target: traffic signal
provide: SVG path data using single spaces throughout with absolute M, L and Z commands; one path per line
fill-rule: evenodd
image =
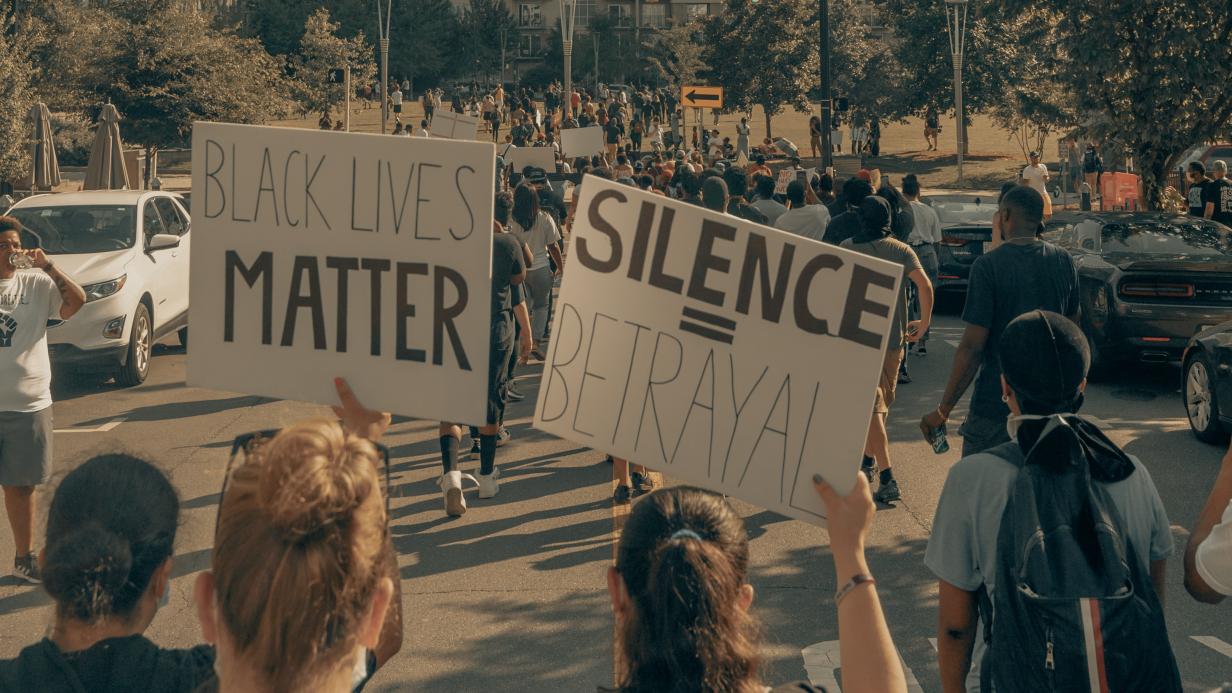
M 345 80 L 345 69 L 332 69 L 329 74 L 328 79 L 328 83 L 335 84 L 343 84 Z
M 849 109 L 849 102 L 847 97 L 838 97 L 837 100 L 837 112 L 847 112 Z

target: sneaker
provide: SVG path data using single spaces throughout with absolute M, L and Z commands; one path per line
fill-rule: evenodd
M 518 390 L 511 383 L 506 390 L 506 396 L 511 401 L 521 401 L 525 399 L 525 395 Z
M 16 557 L 14 563 L 14 576 L 28 583 L 37 585 L 42 583 L 41 571 L 38 564 L 36 554 L 32 552 L 24 557 Z
M 491 498 L 497 495 L 499 491 L 499 480 L 500 472 L 499 468 L 494 468 L 490 475 L 485 475 L 481 473 L 477 475 L 477 483 L 479 488 L 478 497 L 481 499 Z
M 613 494 L 613 502 L 616 504 L 629 504 L 632 496 L 632 491 L 630 486 L 619 484 L 616 488 Z
M 873 496 L 875 501 L 884 504 L 888 504 L 892 502 L 899 501 L 901 498 L 899 487 L 895 479 L 890 479 L 887 483 L 882 483 L 876 492 Z
M 916 351 L 917 355 L 926 355 L 927 353 L 926 343 L 922 341 L 918 343 Z
M 648 493 L 654 489 L 654 482 L 650 475 L 634 472 L 631 476 L 632 485 L 635 492 L 640 495 L 641 494 Z
M 897 380 L 897 384 L 908 384 L 912 383 L 912 379 L 908 372 L 903 371 L 899 373 Z
M 498 430 L 497 441 L 497 446 L 500 447 L 506 444 L 511 439 L 511 435 L 507 428 L 502 425 Z
M 867 460 L 861 464 L 860 472 L 865 476 L 868 483 L 872 485 L 877 473 L 876 463 L 870 458 L 864 458 Z
M 456 470 L 443 474 L 437 482 L 442 491 L 446 514 L 452 517 L 460 517 L 465 514 L 467 508 L 463 493 L 462 484 L 463 480 L 468 480 L 478 485 L 478 481 L 471 475 Z
M 469 451 L 470 458 L 478 459 L 481 453 L 481 449 L 479 441 L 475 438 Z
M 534 360 L 542 362 L 546 361 L 546 358 L 538 348 L 536 348 L 531 351 L 530 358 Z

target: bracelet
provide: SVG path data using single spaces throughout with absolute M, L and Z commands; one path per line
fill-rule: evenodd
M 876 580 L 870 575 L 865 573 L 861 573 L 854 576 L 841 588 L 837 592 L 834 598 L 837 607 L 840 604 L 842 599 L 850 592 L 859 586 L 865 584 L 875 584 Z

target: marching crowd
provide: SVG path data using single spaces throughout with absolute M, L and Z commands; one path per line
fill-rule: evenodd
M 403 646 L 401 580 L 389 530 L 390 452 L 380 444 L 390 414 L 367 410 L 345 382 L 337 379 L 337 419 L 312 420 L 235 438 L 221 488 L 210 567 L 197 577 L 193 597 L 204 643 L 189 649 L 164 649 L 142 635 L 168 597 L 181 509 L 179 494 L 155 462 L 120 453 L 98 454 L 65 475 L 53 492 L 41 554 L 34 554 L 34 490 L 48 479 L 53 462 L 47 318 L 71 319 L 85 296 L 11 217 L 0 218 L 0 482 L 17 550 L 13 572 L 56 600 L 51 634 L 0 664 L 0 690 L 89 691 L 347 691 L 360 689 Z M 999 245 L 973 265 L 963 333 L 944 394 L 919 427 L 940 450 L 953 408 L 974 384 L 962 437 L 962 459 L 949 470 L 923 562 L 938 580 L 938 658 L 945 692 L 1071 690 L 1182 691 L 1163 616 L 1164 568 L 1174 549 L 1167 514 L 1145 465 L 1116 446 L 1081 410 L 1091 354 L 1078 326 L 1077 271 L 1069 254 L 1038 238 L 1046 201 L 1031 185 L 1009 185 L 1002 193 L 993 223 Z M 600 124 L 609 135 L 604 153 L 560 163 L 560 173 L 588 174 L 896 263 L 903 275 L 860 468 L 852 487 L 836 489 L 814 477 L 827 516 L 844 691 L 906 692 L 906 681 L 863 549 L 877 502 L 899 501 L 885 424 L 912 350 L 926 354 L 941 226 L 910 175 L 898 186 L 866 169 L 838 185 L 824 172 L 802 168 L 795 145 L 782 139 L 751 147 L 746 121 L 732 143 L 695 128 L 692 142 L 677 138 L 679 107 L 661 90 L 586 95 L 550 89 L 546 117 L 499 88 L 489 97 L 454 95 L 450 107 L 485 109 L 494 142 L 506 122 L 508 145 L 555 144 L 555 113 L 569 99 L 562 126 Z M 766 691 L 744 523 L 722 496 L 684 485 L 657 489 L 645 470 L 616 459 L 617 503 L 634 502 L 606 579 L 617 629 L 617 691 Z M 443 510 L 453 517 L 467 512 L 463 482 L 477 484 L 480 500 L 499 494 L 498 448 L 509 437 L 502 424 L 507 402 L 522 398 L 511 377 L 520 365 L 542 358 L 551 327 L 553 283 L 564 271 L 573 212 L 543 169 L 503 170 L 495 197 L 488 404 L 484 422 L 440 422 Z M 1214 602 L 1232 593 L 1232 454 L 1228 456 L 1185 550 L 1185 586 L 1196 599 Z M 463 432 L 467 427 L 479 474 L 461 472 Z M 791 683 L 774 691 L 818 691 L 809 683 Z M 766 164 L 776 155 L 788 163 L 777 175 Z

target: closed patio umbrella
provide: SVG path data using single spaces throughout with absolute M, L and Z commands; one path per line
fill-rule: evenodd
M 46 105 L 40 102 L 31 107 L 30 117 L 33 122 L 33 139 L 31 147 L 32 159 L 32 167 L 31 184 L 32 190 L 50 190 L 61 183 L 61 178 L 51 130 L 50 114 Z
M 127 171 L 124 165 L 122 144 L 119 128 L 119 115 L 113 104 L 105 104 L 97 122 L 96 134 L 90 153 L 83 190 L 111 190 L 126 189 L 130 187 Z

